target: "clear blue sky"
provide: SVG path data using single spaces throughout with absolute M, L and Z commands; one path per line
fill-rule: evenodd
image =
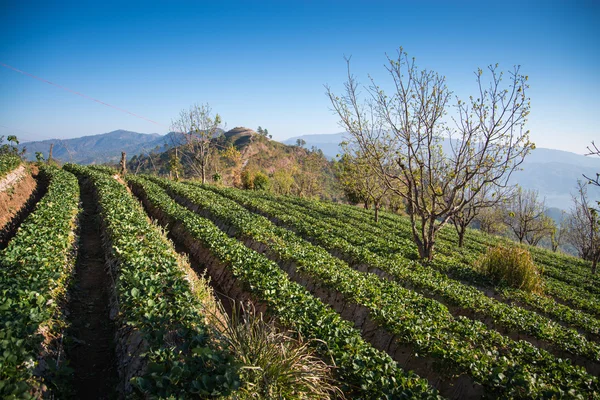
M 582 153 L 592 140 L 600 141 L 600 3 L 596 1 L 491 2 L 429 1 L 238 1 L 143 2 L 79 1 L 73 2 L 0 0 L 0 62 L 161 123 L 156 125 L 86 99 L 0 66 L 0 134 L 14 133 L 24 139 L 67 138 L 125 129 L 134 131 L 166 133 L 172 119 L 191 104 L 208 102 L 221 115 L 228 126 L 267 127 L 278 141 L 296 135 L 341 132 L 324 92 L 324 83 L 340 91 L 345 75 L 344 55 L 352 55 L 354 73 L 364 81 L 369 73 L 382 80 L 386 52 L 393 54 L 400 45 L 424 67 L 447 75 L 449 88 L 462 96 L 475 91 L 473 70 L 497 62 L 506 70 L 518 63 L 530 78 L 532 111 L 529 126 L 536 145 Z

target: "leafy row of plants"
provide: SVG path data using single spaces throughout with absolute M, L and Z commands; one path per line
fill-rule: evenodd
M 573 270 L 573 265 L 582 260 L 570 257 L 571 263 L 557 267 L 551 255 L 556 254 L 533 247 L 524 245 L 518 245 L 530 250 L 537 265 L 541 267 L 546 288 L 546 292 L 559 300 L 571 304 L 575 307 L 584 309 L 597 314 L 600 305 L 599 284 L 592 275 L 584 276 Z M 500 245 L 509 245 L 509 240 L 500 238 L 495 241 L 489 241 L 487 246 L 469 242 L 465 249 L 458 250 L 450 240 L 444 240 L 443 234 L 438 248 L 440 253 L 452 258 L 461 263 L 468 266 L 473 265 L 477 258 L 490 247 Z M 513 241 L 512 246 L 517 246 Z
M 186 198 L 210 213 L 212 219 L 235 228 L 238 238 L 248 237 L 263 244 L 282 262 L 293 262 L 299 271 L 335 291 L 344 295 L 347 301 L 362 305 L 370 310 L 371 317 L 382 328 L 395 335 L 399 342 L 410 345 L 418 356 L 428 356 L 435 360 L 439 372 L 457 376 L 466 373 L 483 386 L 488 395 L 535 397 L 552 394 L 565 396 L 566 392 L 592 394 L 598 392 L 598 381 L 582 368 L 571 365 L 569 361 L 558 359 L 524 341 L 515 342 L 489 329 L 483 324 L 463 317 L 453 318 L 445 306 L 392 282 L 380 279 L 374 274 L 358 272 L 320 247 L 312 245 L 284 228 L 277 227 L 264 217 L 250 212 L 235 202 L 202 188 L 165 181 L 159 181 L 172 194 Z
M 446 243 L 440 243 L 441 250 L 434 260 L 430 265 L 442 272 L 466 283 L 499 290 L 501 296 L 507 301 L 516 301 L 562 322 L 574 326 L 583 331 L 598 335 L 600 322 L 593 316 L 579 310 L 584 310 L 595 315 L 600 311 L 599 305 L 592 299 L 583 296 L 567 284 L 553 280 L 546 279 L 546 290 L 567 303 L 572 305 L 575 309 L 562 304 L 549 297 L 525 292 L 508 287 L 498 287 L 484 275 L 474 269 L 472 265 L 477 258 L 472 256 L 466 261 L 456 257 L 457 249 L 449 250 L 451 246 Z M 345 230 L 349 226 L 353 227 L 362 234 L 352 236 L 352 244 L 363 246 L 378 254 L 387 255 L 393 253 L 411 259 L 417 259 L 416 247 L 407 237 L 398 236 L 398 229 L 390 229 L 384 224 L 373 224 L 370 216 L 362 210 L 333 204 L 288 197 L 275 197 L 262 193 L 253 195 L 268 201 L 275 201 L 288 207 L 301 207 L 296 209 L 315 214 L 321 220 L 326 220 L 330 224 Z M 461 257 L 467 251 L 460 251 Z M 351 220 L 351 224 L 344 222 Z M 411 234 L 406 230 L 406 235 Z M 450 251 L 451 257 L 447 255 Z
M 592 297 L 597 303 L 600 299 L 599 294 L 600 277 L 591 274 L 590 263 L 579 258 L 533 246 L 526 246 L 531 252 L 535 262 L 544 268 L 544 278 L 550 283 L 561 281 L 572 286 L 576 291 L 580 293 L 580 297 Z M 454 229 L 448 226 L 440 232 L 438 243 L 438 249 L 447 255 L 466 257 L 468 264 L 475 257 L 486 252 L 489 247 L 493 247 L 499 244 L 504 245 L 515 244 L 508 238 L 487 235 L 476 230 L 468 229 L 465 239 L 467 251 L 457 251 L 458 238 Z M 406 218 L 398 215 L 387 213 L 382 213 L 381 224 L 398 232 L 404 231 L 406 237 L 410 237 L 410 228 Z M 367 211 L 348 206 L 340 206 L 345 210 L 351 210 L 355 214 L 361 214 L 363 218 L 372 219 L 372 215 Z M 555 295 L 560 298 L 561 293 L 554 293 L 550 286 L 550 294 Z M 557 286 L 562 282 L 556 282 Z
M 48 181 L 48 190 L 37 204 L 34 211 L 23 221 L 14 237 L 0 254 L 0 397 L 7 399 L 38 397 L 46 388 L 58 390 L 56 378 L 67 370 L 60 361 L 60 339 L 66 324 L 63 309 L 66 297 L 66 290 L 74 268 L 76 229 L 79 199 L 79 186 L 74 175 L 54 167 L 40 166 L 40 178 Z
M 116 168 L 104 165 L 91 165 L 87 167 L 95 171 L 111 175 L 118 173 L 117 169 Z
M 575 330 L 568 328 L 536 313 L 495 300 L 473 287 L 465 285 L 423 265 L 394 255 L 395 248 L 386 245 L 388 241 L 350 223 L 338 222 L 339 228 L 335 222 L 322 216 L 314 217 L 306 210 L 299 210 L 290 204 L 282 204 L 262 198 L 256 198 L 247 192 L 232 189 L 212 188 L 210 189 L 236 201 L 245 207 L 275 219 L 304 237 L 331 251 L 342 254 L 345 258 L 357 265 L 362 264 L 387 272 L 388 276 L 403 285 L 415 289 L 429 297 L 433 297 L 448 305 L 459 307 L 463 310 L 469 310 L 476 314 L 479 319 L 491 318 L 495 323 L 514 332 L 528 335 L 547 342 L 560 351 L 565 351 L 582 356 L 594 361 L 600 361 L 600 345 L 589 341 Z M 597 334 L 600 326 L 597 325 L 592 333 Z
M 284 198 L 275 198 L 259 194 L 260 199 L 279 206 L 281 210 L 294 209 L 301 213 L 314 216 L 321 225 L 326 226 L 328 230 L 335 229 L 337 235 L 346 239 L 352 244 L 371 251 L 382 256 L 389 257 L 392 253 L 396 257 L 408 254 L 416 256 L 416 250 L 406 238 L 398 237 L 394 233 L 375 225 L 370 221 L 361 220 L 358 216 L 350 214 L 346 215 L 339 213 L 336 205 L 332 204 L 313 202 L 306 202 L 303 206 L 297 204 L 301 199 L 291 202 Z M 432 263 L 441 271 L 456 275 L 461 279 L 485 287 L 492 287 L 497 290 L 504 301 L 510 303 L 516 301 L 573 327 L 596 336 L 600 333 L 600 321 L 588 314 L 556 302 L 552 298 L 531 293 L 505 286 L 498 287 L 486 276 L 475 270 L 470 266 L 457 265 L 455 260 L 442 254 Z
M 172 244 L 164 236 L 158 227 L 149 223 L 147 216 L 137 201 L 130 195 L 125 186 L 106 174 L 89 168 L 75 165 L 65 166 L 84 180 L 86 184 L 90 184 L 97 200 L 104 233 L 107 257 L 113 264 L 111 273 L 116 276 L 114 289 L 118 304 L 117 326 L 139 333 L 143 340 L 140 369 L 131 373 L 131 379 L 127 373 L 122 373 L 121 379 L 129 379 L 136 390 L 146 396 L 156 398 L 227 395 L 240 385 L 236 367 L 230 354 L 222 350 L 211 335 L 211 331 L 206 325 L 202 304 L 194 292 Z
M 347 395 L 360 399 L 383 398 L 391 399 L 402 398 L 437 398 L 436 391 L 429 387 L 426 380 L 419 378 L 415 374 L 403 372 L 388 355 L 375 349 L 363 340 L 359 332 L 349 323 L 298 284 L 289 280 L 286 274 L 272 261 L 225 234 L 210 221 L 182 207 L 169 197 L 166 192 L 157 185 L 139 177 L 128 177 L 128 181 L 137 193 L 163 212 L 169 219 L 172 225 L 179 222 L 191 236 L 205 248 L 221 263 L 231 270 L 236 279 L 243 283 L 245 288 L 261 302 L 267 305 L 269 311 L 284 325 L 295 330 L 303 337 L 318 340 L 311 342 L 325 358 L 331 357 L 335 363 L 337 377 Z
M 6 154 L 1 156 L 0 157 L 0 179 L 13 170 L 19 166 L 21 162 L 21 158 L 19 156 L 11 154 Z

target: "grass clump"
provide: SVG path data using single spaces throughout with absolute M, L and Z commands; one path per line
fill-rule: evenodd
M 493 280 L 498 283 L 505 284 L 528 292 L 541 294 L 543 291 L 543 282 L 541 272 L 534 263 L 530 253 L 527 249 L 520 247 L 512 247 L 499 245 L 488 249 L 488 251 L 476 264 L 476 268 L 486 274 Z
M 273 320 L 263 320 L 263 314 L 257 312 L 250 302 L 247 306 L 234 307 L 231 318 L 223 311 L 219 322 L 223 341 L 233 354 L 240 366 L 240 375 L 242 382 L 242 387 L 227 398 L 232 400 L 247 399 L 318 399 L 345 398 L 332 377 L 332 367 L 315 355 L 310 343 L 279 330 Z

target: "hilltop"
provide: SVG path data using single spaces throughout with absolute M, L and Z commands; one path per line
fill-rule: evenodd
M 207 168 L 207 175 L 211 182 L 218 178 L 225 185 L 239 187 L 251 187 L 253 180 L 258 173 L 267 177 L 268 183 L 277 194 L 318 195 L 323 198 L 338 199 L 343 195 L 336 184 L 333 169 L 333 162 L 325 157 L 322 151 L 287 145 L 270 139 L 249 128 L 243 127 L 236 127 L 213 138 L 211 142 L 212 151 Z M 176 146 L 142 153 L 129 158 L 128 169 L 135 173 L 151 173 L 161 175 L 170 175 L 169 161 L 173 159 L 176 147 L 182 164 L 184 175 L 188 177 L 195 175 L 190 165 L 190 157 L 185 153 L 184 141 L 179 141 L 180 146 Z

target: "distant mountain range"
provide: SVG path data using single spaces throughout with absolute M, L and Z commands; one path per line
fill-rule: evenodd
M 138 133 L 124 130 L 117 130 L 107 133 L 70 139 L 54 139 L 21 143 L 20 148 L 25 147 L 27 160 L 35 160 L 35 152 L 41 152 L 47 159 L 50 146 L 53 142 L 53 158 L 65 162 L 71 162 L 81 164 L 99 164 L 119 161 L 122 150 L 132 155 L 151 150 L 157 147 L 161 148 L 169 142 L 169 135 L 149 134 Z
M 541 197 L 545 198 L 547 206 L 554 207 L 564 210 L 569 210 L 572 204 L 571 193 L 575 193 L 577 180 L 584 180 L 583 174 L 593 177 L 600 171 L 600 157 L 586 156 L 564 151 L 544 148 L 536 148 L 525 160 L 521 166 L 522 170 L 514 172 L 511 181 L 518 184 L 524 188 L 538 190 Z M 295 145 L 299 139 L 306 141 L 305 148 L 315 147 L 321 149 L 326 156 L 333 159 L 340 153 L 339 143 L 343 141 L 346 133 L 338 133 L 334 134 L 324 134 L 297 136 L 283 141 L 284 144 Z M 593 201 L 600 201 L 600 188 L 591 188 L 588 193 Z

